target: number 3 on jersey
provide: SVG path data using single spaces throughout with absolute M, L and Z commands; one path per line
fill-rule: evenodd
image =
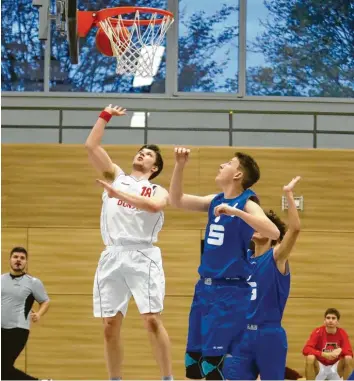
M 207 243 L 211 245 L 221 246 L 223 244 L 224 240 L 224 233 L 225 229 L 224 226 L 215 224 L 211 224 L 210 227 L 209 234 L 207 239 Z

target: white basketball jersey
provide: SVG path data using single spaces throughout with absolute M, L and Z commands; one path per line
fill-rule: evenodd
M 115 246 L 124 246 L 138 244 L 151 244 L 157 241 L 158 234 L 162 227 L 164 219 L 163 212 L 153 213 L 137 209 L 128 203 L 119 199 L 113 198 L 109 198 L 105 190 L 102 197 L 103 202 L 101 214 L 101 232 L 103 241 L 106 246 L 114 245 Z M 153 196 L 158 185 L 151 184 L 147 179 L 138 180 L 121 172 L 120 172 L 111 185 L 116 189 L 131 194 L 139 195 L 147 197 Z

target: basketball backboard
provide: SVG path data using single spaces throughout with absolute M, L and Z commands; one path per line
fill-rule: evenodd
M 47 40 L 48 36 L 48 30 L 51 20 L 55 20 L 56 28 L 61 34 L 67 37 L 69 49 L 69 56 L 72 64 L 78 64 L 79 48 L 79 40 L 77 34 L 77 0 L 55 0 L 55 14 L 50 14 L 50 0 L 32 0 L 32 5 L 39 8 L 39 40 Z
M 77 33 L 77 0 L 64 0 L 67 4 L 66 24 L 66 28 L 67 36 L 69 47 L 69 55 L 72 63 L 77 65 L 79 54 L 79 39 Z

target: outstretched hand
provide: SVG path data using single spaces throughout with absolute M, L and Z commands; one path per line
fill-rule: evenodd
M 110 105 L 103 110 L 114 116 L 121 116 L 126 115 L 126 112 L 127 110 L 119 106 L 114 106 L 113 108 L 111 103 Z
M 100 185 L 107 191 L 108 197 L 112 198 L 115 197 L 116 193 L 115 189 L 113 188 L 111 184 L 105 181 L 98 179 L 96 179 L 96 182 Z
M 189 159 L 190 149 L 189 149 L 182 147 L 175 147 L 175 160 L 177 164 L 185 165 Z
M 292 192 L 294 188 L 297 183 L 301 178 L 302 177 L 298 176 L 294 178 L 293 178 L 288 185 L 284 186 L 283 189 L 284 192 Z

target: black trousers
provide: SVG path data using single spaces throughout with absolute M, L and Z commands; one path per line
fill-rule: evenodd
M 22 328 L 6 329 L 1 328 L 1 380 L 39 380 L 36 378 L 32 377 L 18 369 L 14 367 L 14 363 L 24 348 L 27 342 L 29 334 L 29 330 L 23 329 Z

